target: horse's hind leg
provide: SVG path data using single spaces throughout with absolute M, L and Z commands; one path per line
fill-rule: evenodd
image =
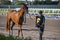
M 7 24 L 7 28 L 9 32 L 9 36 L 10 34 L 10 20 L 8 18 Z
M 10 36 L 10 25 L 9 26 L 10 23 L 8 18 L 6 25 L 6 31 L 8 31 L 9 33 Z
M 13 36 L 13 26 L 16 24 L 12 21 L 11 29 L 12 33 Z
M 12 21 L 11 30 L 12 30 L 14 25 L 16 24 Z
M 13 34 L 13 27 L 15 23 L 11 20 L 10 21 L 10 30 L 12 36 Z
M 11 28 L 11 19 L 8 19 L 8 25 L 9 35 L 12 35 L 10 34 Z

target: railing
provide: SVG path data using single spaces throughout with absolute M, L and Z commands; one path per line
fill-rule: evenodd
M 49 16 L 55 14 L 60 14 L 60 9 L 56 9 L 44 8 L 29 8 L 28 10 L 30 14 L 38 14 L 39 11 L 42 10 L 44 15 Z M 7 14 L 8 10 L 9 12 L 9 8 L 0 8 L 0 15 L 3 14 L 5 14 L 3 15 Z M 19 10 L 21 8 L 10 8 L 10 9 Z
M 9 8 L 0 8 L 0 15 L 6 15 L 9 10 Z M 13 9 L 12 7 L 11 9 Z
M 59 10 L 60 6 L 60 5 L 26 5 L 30 8 L 53 8 L 57 9 L 58 8 Z M 11 8 L 20 8 L 22 5 L 0 5 L 0 8 L 3 8 L 1 7 L 5 8 L 9 8 L 9 6 L 11 6 Z

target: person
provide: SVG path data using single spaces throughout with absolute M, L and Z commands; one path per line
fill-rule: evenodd
M 45 18 L 43 14 L 43 11 L 40 10 L 39 13 L 39 15 L 35 17 L 36 19 L 36 27 L 39 28 L 39 32 L 40 36 L 39 39 L 42 40 L 42 36 L 44 31 L 45 22 Z

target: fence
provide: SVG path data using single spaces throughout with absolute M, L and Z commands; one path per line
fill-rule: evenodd
M 10 8 L 0 8 L 0 15 L 6 15 L 9 9 Z M 11 9 L 13 9 L 12 7 Z
M 51 16 L 57 14 L 55 15 L 60 15 L 60 9 L 56 9 L 44 8 L 29 8 L 28 10 L 30 14 L 38 14 L 39 11 L 42 10 L 45 16 Z M 6 15 L 9 9 L 10 8 L 0 8 L 0 15 Z M 10 9 L 19 10 L 19 8 L 18 8 L 12 8 Z

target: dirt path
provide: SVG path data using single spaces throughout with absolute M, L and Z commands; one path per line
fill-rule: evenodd
M 45 30 L 43 36 L 43 40 L 60 40 L 60 20 L 50 19 L 46 19 L 45 28 Z M 35 20 L 32 20 L 28 18 L 25 20 L 27 20 L 26 25 L 23 25 L 22 30 L 23 28 L 23 33 L 24 37 L 32 37 L 33 40 L 39 40 L 39 32 L 38 28 L 35 27 Z M 6 20 L 6 16 L 0 16 L 0 33 L 2 33 L 6 35 L 8 35 L 8 32 L 5 31 Z M 14 29 L 14 36 L 18 35 L 17 34 L 17 30 L 19 28 L 15 25 L 13 29 Z

